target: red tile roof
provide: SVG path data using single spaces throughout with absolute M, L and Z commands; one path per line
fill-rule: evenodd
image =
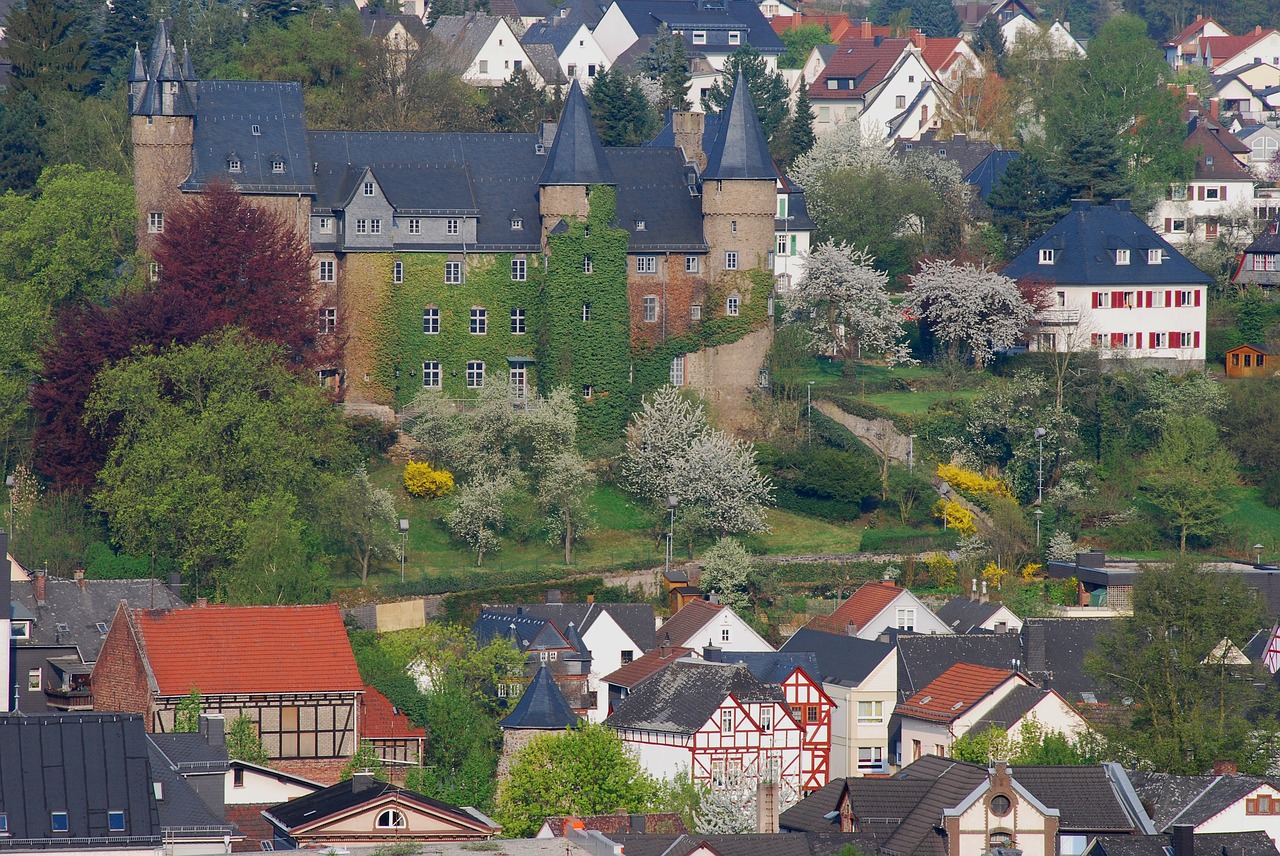
M 660 646 L 667 637 L 672 645 L 678 645 L 692 641 L 699 642 L 692 639 L 693 635 L 707 625 L 719 612 L 725 608 L 723 604 L 715 604 L 700 599 L 690 601 L 658 629 L 657 638 Z
M 1013 671 L 958 662 L 922 689 L 895 708 L 895 713 L 916 718 L 939 722 L 950 722 L 966 713 L 975 704 L 1005 682 L 1019 676 Z
M 262 811 L 272 807 L 272 802 L 262 804 L 233 804 L 225 806 L 225 816 L 227 821 L 235 824 L 245 836 L 243 841 L 233 841 L 232 852 L 249 852 L 258 853 L 262 852 L 261 841 L 270 841 L 274 836 L 274 831 L 271 825 L 262 815 Z
M 845 635 L 848 631 L 848 627 L 851 622 L 858 630 L 862 630 L 894 600 L 905 590 L 889 582 L 866 582 L 829 615 L 816 617 L 806 624 L 807 628 Z
M 1179 46 L 1188 41 L 1194 36 L 1198 35 L 1207 25 L 1211 23 L 1221 27 L 1221 25 L 1211 18 L 1197 16 L 1196 20 L 1186 26 L 1184 30 L 1165 43 L 1165 47 L 1174 46 Z M 1222 27 L 1224 31 L 1227 29 Z
M 666 813 L 650 813 L 641 815 L 621 814 L 575 817 L 549 816 L 544 820 L 554 837 L 564 837 L 565 826 L 572 823 L 575 828 L 598 831 L 606 835 L 644 832 L 653 835 L 683 835 L 689 832 L 678 813 L 668 812 Z M 643 828 L 634 828 L 633 818 L 643 818 Z
M 426 738 L 425 729 L 413 726 L 408 717 L 396 709 L 389 699 L 372 686 L 364 686 L 365 693 L 362 700 L 361 737 L 369 739 L 389 739 Z
M 911 43 L 909 39 L 865 39 L 849 37 L 841 41 L 838 48 L 822 72 L 809 88 L 809 97 L 824 99 L 830 98 L 843 99 L 862 96 L 885 79 L 905 50 Z M 850 88 L 828 89 L 827 79 L 854 80 L 854 85 Z
M 963 39 L 957 38 L 929 37 L 925 42 L 922 52 L 922 59 L 926 65 L 936 73 L 945 70 L 958 55 L 957 50 Z
M 364 688 L 337 605 L 232 607 L 214 606 L 176 610 L 135 610 L 132 615 L 161 696 L 186 695 L 193 687 L 206 694 L 360 691 Z
M 683 657 L 694 652 L 694 648 L 678 646 L 659 646 L 602 678 L 603 682 L 629 688 Z
M 798 16 L 776 17 L 770 20 L 773 30 L 780 35 L 789 30 L 804 26 L 823 26 L 829 29 L 831 39 L 837 43 L 843 38 L 849 35 L 860 35 L 865 38 L 877 36 L 889 37 L 893 29 L 888 26 L 875 26 L 864 20 L 852 21 L 846 16 L 832 15 L 796 15 Z
M 1228 59 L 1247 49 L 1256 42 L 1276 31 L 1256 29 L 1250 33 L 1239 36 L 1225 36 L 1203 37 L 1199 40 L 1198 56 L 1203 57 L 1212 55 L 1213 60 L 1213 68 L 1218 67 Z

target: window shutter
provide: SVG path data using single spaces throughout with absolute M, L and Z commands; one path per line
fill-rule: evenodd
M 1091 333 L 1091 346 L 1095 348 L 1099 346 L 1100 336 L 1096 333 Z
M 1201 303 L 1201 292 L 1197 289 L 1194 293 L 1194 306 L 1200 307 Z
M 1156 348 L 1157 334 L 1154 332 L 1150 332 L 1148 335 L 1148 340 L 1152 348 Z
M 1172 233 L 1172 218 L 1165 218 L 1165 233 Z
M 1227 190 L 1228 190 L 1227 186 L 1221 186 L 1220 189 L 1220 197 L 1219 197 L 1221 201 L 1225 201 L 1227 198 Z
M 1139 332 L 1136 335 L 1136 347 L 1141 350 L 1143 346 L 1143 333 Z
M 1153 298 L 1154 292 L 1148 291 L 1146 294 L 1146 308 L 1153 308 Z
M 1205 186 L 1199 186 L 1197 190 L 1197 197 L 1198 201 L 1205 201 Z
M 1166 291 L 1165 303 L 1165 307 L 1170 307 L 1173 305 L 1172 298 L 1172 291 Z
M 1169 332 L 1169 348 L 1181 348 L 1181 334 L 1178 332 Z
M 1101 294 L 1098 292 L 1092 292 L 1092 308 L 1096 309 L 1100 308 L 1101 300 Z
M 1200 346 L 1200 341 L 1201 335 L 1199 331 L 1194 331 L 1194 347 L 1199 348 Z
M 1111 294 L 1111 308 L 1124 308 L 1123 297 L 1123 292 L 1113 291 Z
M 1178 291 L 1174 293 L 1174 300 L 1173 304 L 1175 308 L 1182 307 L 1182 293 Z
M 1114 348 L 1118 348 L 1123 347 L 1123 333 L 1112 332 L 1111 335 L 1111 346 Z

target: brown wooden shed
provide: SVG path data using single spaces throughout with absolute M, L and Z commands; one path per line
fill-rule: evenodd
M 1264 376 L 1277 367 L 1272 365 L 1272 354 L 1267 346 L 1255 343 L 1245 343 L 1234 348 L 1227 350 L 1225 357 L 1227 379 Z

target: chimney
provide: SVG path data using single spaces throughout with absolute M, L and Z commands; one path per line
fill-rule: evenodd
M 1255 28 L 1254 33 L 1255 35 L 1259 35 L 1262 33 L 1262 29 L 1261 25 L 1256 25 Z
M 208 601 L 207 597 L 198 597 L 195 602 L 194 606 L 197 608 L 206 608 L 208 605 Z
M 1213 774 L 1219 776 L 1233 776 L 1238 774 L 1238 767 L 1235 761 L 1221 759 L 1215 761 L 1213 765 Z
M 1071 25 L 1069 21 L 1063 21 L 1063 26 L 1065 30 L 1069 33 L 1071 32 Z
M 1004 621 L 995 623 L 994 632 L 997 635 L 1005 635 L 1008 631 L 1008 623 Z
M 1076 563 L 1078 567 L 1084 567 L 1097 569 L 1101 569 L 1105 567 L 1106 557 L 1104 551 L 1095 549 L 1076 554 Z
M 548 589 L 545 596 L 545 603 L 553 605 L 562 604 L 562 593 L 560 589 Z
M 975 601 L 978 600 L 978 579 L 974 577 L 971 582 L 971 594 L 970 599 Z
M 1130 211 L 1130 200 L 1126 199 L 1113 199 L 1113 205 L 1116 210 L 1122 212 L 1126 212 Z
M 881 579 L 881 584 L 889 588 L 896 588 L 896 585 L 893 580 L 889 579 Z
M 206 743 L 212 748 L 221 748 L 226 746 L 225 733 L 225 717 L 221 714 L 212 714 L 200 713 L 198 731 L 204 738 Z
M 779 832 L 780 822 L 780 785 L 775 782 L 761 781 L 757 789 L 757 827 L 756 832 L 762 834 L 775 834 Z
M 43 605 L 47 602 L 46 591 L 46 571 L 38 569 L 35 573 L 34 588 L 36 601 L 38 605 Z
M 952 138 L 953 142 L 965 143 L 967 140 L 967 133 L 954 133 Z
M 914 29 L 911 34 L 910 39 L 913 45 L 920 50 L 925 50 L 927 38 L 924 33 Z
M 352 793 L 358 793 L 375 787 L 378 781 L 374 775 L 368 771 L 355 772 L 352 778 Z
M 180 573 L 176 572 L 172 572 L 168 575 L 167 582 L 167 587 L 175 598 L 181 599 L 181 590 L 182 586 Z
M 859 37 L 863 39 L 869 39 L 873 38 L 873 30 L 872 23 L 868 20 L 863 20 L 860 24 L 860 28 Z
M 702 147 L 705 122 L 705 114 L 686 111 L 672 111 L 672 125 L 676 144 L 684 153 L 686 161 L 695 164 L 700 172 L 706 168 L 707 159 Z
M 1209 111 L 1210 118 L 1216 123 L 1219 119 L 1220 101 L 1218 97 L 1214 97 L 1209 99 L 1210 110 Z
M 703 659 L 707 662 L 722 662 L 722 651 L 719 647 L 709 644 L 703 648 Z
M 1071 199 L 1071 208 L 1073 212 L 1082 213 L 1087 211 L 1094 205 L 1091 199 Z
M 989 599 L 988 595 L 987 584 L 986 580 L 981 581 L 981 588 L 980 603 L 987 603 Z
M 858 628 L 857 624 L 853 621 L 848 621 L 846 628 L 846 632 L 848 636 L 852 637 L 856 637 L 858 633 Z
M 1173 856 L 1193 856 L 1194 850 L 1194 826 L 1187 824 L 1178 824 L 1173 826 L 1171 836 L 1172 842 Z
M 1029 621 L 1023 626 L 1024 640 L 1024 665 L 1028 673 L 1033 674 L 1046 672 L 1046 652 L 1045 625 L 1039 622 Z
M 85 569 L 78 568 L 73 571 L 74 579 L 81 591 L 86 591 L 85 573 Z

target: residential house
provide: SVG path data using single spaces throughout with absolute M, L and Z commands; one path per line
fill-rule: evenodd
M 829 778 L 841 778 L 889 772 L 890 722 L 897 699 L 897 650 L 893 644 L 801 627 L 783 646 L 779 653 L 809 652 L 816 658 L 824 693 L 835 702 L 831 717 L 831 761 Z
M 974 2 L 970 1 L 954 4 L 961 21 L 962 32 L 971 33 L 977 29 L 988 16 L 994 16 L 999 24 L 1004 25 L 1014 18 L 1020 16 L 1026 17 L 1033 21 L 1037 20 L 1039 13 L 1038 7 L 1027 0 L 995 0 L 995 2 Z
M 775 235 L 774 272 L 778 293 L 783 294 L 791 293 L 798 282 L 803 278 L 811 245 L 811 239 L 816 226 L 808 213 L 803 189 L 783 173 L 779 172 L 777 183 L 777 193 L 778 209 L 775 221 Z
M 1020 633 L 1023 626 L 1023 620 L 1002 603 L 974 597 L 962 597 L 953 598 L 936 611 L 937 616 L 955 632 L 961 634 L 978 632 L 1005 633 Z
M 1258 343 L 1247 343 L 1227 350 L 1225 354 L 1226 375 L 1228 379 L 1269 376 L 1276 371 L 1275 353 L 1266 345 Z
M 542 665 L 512 711 L 499 722 L 503 735 L 503 747 L 498 772 L 499 778 L 504 778 L 517 754 L 537 735 L 552 732 L 563 732 L 580 724 L 581 720 L 558 687 L 546 665 Z
M 519 38 L 504 18 L 475 12 L 462 15 L 444 15 L 439 17 L 430 32 L 439 39 L 443 50 L 451 53 L 454 59 L 463 69 L 462 78 L 473 86 L 496 87 L 508 81 L 515 72 L 523 70 L 537 87 L 542 87 L 546 84 L 522 47 Z
M 1280 129 L 1268 124 L 1251 124 L 1242 126 L 1234 135 L 1244 145 L 1248 147 L 1249 152 L 1247 158 L 1248 167 L 1255 177 L 1261 181 L 1271 181 L 1269 174 L 1274 168 L 1275 159 L 1280 152 Z M 1274 92 L 1280 97 L 1280 84 Z M 1277 107 L 1280 107 L 1280 98 L 1277 98 Z
M 758 680 L 782 687 L 793 717 L 803 728 L 801 767 L 801 793 L 809 793 L 826 785 L 830 775 L 830 758 L 832 742 L 832 719 L 836 702 L 824 689 L 818 659 L 814 653 L 797 649 L 791 652 L 725 652 L 715 648 L 703 648 L 704 661 L 746 666 Z
M 390 14 L 366 6 L 359 14 L 364 36 L 379 41 L 394 55 L 406 56 L 415 52 L 427 45 L 431 37 L 420 14 L 416 12 L 417 0 L 405 0 L 401 5 L 402 14 Z
M 11 609 L 19 619 L 13 624 L 14 670 L 10 683 L 15 709 L 28 713 L 94 709 L 88 678 L 104 642 L 110 624 L 122 601 L 134 608 L 184 609 L 185 604 L 179 596 L 180 584 L 175 574 L 167 586 L 156 580 L 112 580 L 86 579 L 83 571 L 76 571 L 71 579 L 57 578 L 39 570 L 29 581 L 13 583 Z
M 1254 285 L 1259 286 L 1266 290 L 1280 285 L 1280 217 L 1272 219 L 1265 228 L 1242 252 L 1238 266 L 1232 281 L 1241 286 Z
M 675 662 L 690 656 L 696 659 L 701 656 L 700 650 L 690 647 L 674 646 L 664 643 L 602 678 L 602 682 L 607 688 L 609 714 L 629 695 L 630 691 L 652 675 Z
M 1089 200 L 1073 200 L 1071 211 L 1006 266 L 1003 274 L 1023 283 L 1037 284 L 1047 289 L 1052 307 L 1040 312 L 1030 343 L 1032 350 L 1067 352 L 1094 348 L 1105 359 L 1134 359 L 1180 371 L 1204 368 L 1207 315 L 1206 289 L 1211 279 L 1176 250 L 1167 240 L 1130 211 L 1127 199 L 1100 206 Z
M 785 0 L 760 0 L 759 7 L 762 15 L 771 22 L 778 20 L 796 19 L 801 15 L 799 2 L 793 0 L 789 3 Z
M 566 0 L 562 3 L 556 3 L 551 0 L 490 0 L 489 13 L 506 18 L 516 32 L 521 35 L 529 28 L 549 17 L 559 15 L 566 9 L 580 6 L 582 11 L 587 17 L 589 27 L 594 29 L 605 9 L 595 0 Z
M 229 764 L 222 716 L 201 714 L 198 731 L 191 733 L 147 734 L 150 767 L 155 785 L 157 805 L 165 850 L 175 854 L 222 854 L 246 843 L 244 833 L 227 819 L 224 784 Z
M 611 64 L 611 60 L 597 42 L 592 30 L 599 18 L 590 14 L 593 4 L 588 0 L 578 0 L 578 2 L 568 2 L 556 12 L 530 26 L 519 39 L 527 51 L 534 44 L 549 45 L 555 52 L 559 66 L 558 79 L 566 83 L 577 80 L 584 89 L 588 89 L 598 74 Z M 557 82 L 555 77 L 547 83 Z
M 412 723 L 409 718 L 375 687 L 366 685 L 360 698 L 361 704 L 359 720 L 360 724 L 361 740 L 370 744 L 377 756 L 385 762 L 390 776 L 394 779 L 402 775 L 406 765 L 421 763 L 427 735 L 425 729 Z
M 1231 120 L 1230 130 L 1238 134 L 1242 126 L 1260 124 L 1271 119 L 1280 103 L 1277 88 L 1280 84 L 1280 65 L 1260 60 L 1254 63 L 1225 73 L 1210 75 L 1210 83 L 1220 102 L 1224 120 Z
M 1225 35 L 1213 36 L 1201 35 L 1195 45 L 1195 53 L 1182 58 L 1185 63 L 1211 69 L 1216 74 L 1225 74 L 1261 61 L 1280 66 L 1280 31 L 1274 29 L 1264 30 L 1257 25 L 1253 31 L 1239 36 Z
M 967 41 L 959 37 L 927 37 L 922 32 L 914 38 L 921 44 L 921 55 L 924 62 L 933 72 L 936 77 L 951 91 L 964 78 L 979 77 L 985 75 L 985 68 Z
M 928 129 L 941 127 L 940 100 L 945 97 L 945 89 L 923 57 L 924 36 L 918 35 L 911 39 L 845 37 L 816 78 L 810 82 L 808 93 L 815 111 L 814 131 L 819 135 L 830 134 L 841 122 L 859 122 L 865 132 L 890 140 L 903 139 L 916 140 Z
M 1170 833 L 1181 827 L 1190 827 L 1196 834 L 1262 832 L 1272 841 L 1280 840 L 1280 787 L 1270 778 L 1238 774 L 1231 762 L 1218 762 L 1212 775 L 1188 776 L 1136 771 L 1129 774 L 1159 833 Z
M 1096 767 L 1012 767 L 998 761 L 990 768 L 929 755 L 888 778 L 839 779 L 781 814 L 782 828 L 815 832 L 833 829 L 874 834 L 879 851 L 918 856 L 976 856 L 1009 847 L 1034 856 L 1079 856 L 1098 834 L 1151 834 L 1155 831 L 1120 764 L 1106 764 Z
M 990 221 L 991 213 L 985 202 L 994 187 L 1003 176 L 1009 165 L 1020 156 L 1019 152 L 999 148 L 987 141 L 972 139 L 965 133 L 953 133 L 949 140 L 938 139 L 938 132 L 930 130 L 915 141 L 897 140 L 894 144 L 894 152 L 901 155 L 911 152 L 924 151 L 955 162 L 961 171 L 962 180 L 973 188 L 973 202 L 974 216 L 981 221 Z
M 123 603 L 119 607 L 91 677 L 95 709 L 141 714 L 149 732 L 172 732 L 178 705 L 194 690 L 200 691 L 203 710 L 232 718 L 250 717 L 273 764 L 284 771 L 301 773 L 318 780 L 335 780 L 358 746 L 358 702 L 364 688 L 337 606 L 214 606 L 176 610 L 134 609 Z
M 1072 738 L 1089 730 L 1087 724 L 1065 700 L 1052 690 L 1040 691 L 1027 676 L 1017 672 L 958 662 L 914 695 L 897 705 L 894 716 L 900 720 L 900 737 L 896 754 L 903 763 L 912 763 L 927 754 L 949 755 L 954 741 L 972 732 L 977 734 L 992 727 L 1017 732 L 1025 721 L 1034 718 L 1047 732 L 1058 732 Z
M 574 627 L 590 655 L 590 667 L 587 675 L 586 692 L 595 694 L 596 705 L 584 715 L 591 721 L 600 722 L 608 715 L 608 692 L 602 681 L 604 676 L 620 668 L 655 647 L 655 614 L 652 606 L 644 604 L 600 603 L 575 604 L 559 602 L 559 592 L 551 592 L 545 604 L 496 605 L 486 608 L 487 612 L 515 613 L 518 609 L 525 615 L 549 620 L 557 628 Z
M 832 856 L 852 849 L 864 853 L 874 853 L 877 841 L 874 834 L 827 832 L 820 833 L 756 832 L 735 834 L 708 834 L 692 833 L 681 835 L 667 834 L 637 833 L 609 835 L 609 840 L 619 843 L 627 856 L 768 856 Z M 757 828 L 762 827 L 768 822 L 768 818 L 757 815 Z
M 804 727 L 793 716 L 783 687 L 758 680 L 746 666 L 683 660 L 662 669 L 638 685 L 604 722 L 635 750 L 646 771 L 661 779 L 685 773 L 695 782 L 715 788 L 740 783 L 753 785 L 763 780 L 781 785 L 784 794 L 799 795 L 803 790 Z
M 224 785 L 224 798 L 227 821 L 236 825 L 245 839 L 233 843 L 233 852 L 260 852 L 270 846 L 274 835 L 272 828 L 262 812 L 277 804 L 322 790 L 326 786 L 305 778 L 233 758 L 229 762 Z
M 350 779 L 316 792 L 269 808 L 263 814 L 273 827 L 273 850 L 291 850 L 305 848 L 335 849 L 409 842 L 435 842 L 486 841 L 500 833 L 501 827 L 474 808 L 454 806 L 379 780 L 369 773 L 358 772 Z
M 878 639 L 887 628 L 904 632 L 927 634 L 949 634 L 954 631 L 909 590 L 898 586 L 890 580 L 865 583 L 835 608 L 832 614 L 811 619 L 805 627 L 812 629 L 865 639 Z
M 1201 54 L 1200 39 L 1229 36 L 1230 32 L 1212 19 L 1198 14 L 1194 21 L 1189 24 L 1178 34 L 1164 44 L 1165 57 L 1167 62 L 1176 70 L 1188 65 L 1199 65 L 1198 58 Z
M 1038 22 L 1025 15 L 1016 15 L 1001 25 L 1001 31 L 1006 47 L 1011 48 L 1025 42 L 1041 38 L 1045 39 L 1045 45 L 1051 56 L 1059 58 L 1083 58 L 1086 54 L 1084 47 L 1071 33 L 1068 25 L 1057 20 L 1050 23 Z
M 774 649 L 764 639 L 731 609 L 723 604 L 702 600 L 694 600 L 687 603 L 658 629 L 657 636 L 666 645 L 699 649 L 705 646 L 713 646 L 724 651 L 761 651 Z
M 1225 853 L 1241 856 L 1269 856 L 1276 851 L 1275 843 L 1263 832 L 1197 834 L 1189 826 L 1177 827 L 1167 835 L 1100 835 L 1094 838 L 1083 856 L 1221 856 Z
M 779 36 L 790 30 L 810 26 L 820 27 L 829 32 L 831 40 L 837 43 L 850 31 L 874 27 L 869 20 L 852 20 L 846 15 L 828 15 L 818 14 L 808 15 L 801 13 L 792 15 L 769 16 L 766 12 L 766 17 L 770 18 L 770 25 Z M 891 27 L 876 28 L 875 34 L 869 31 L 864 37 L 869 38 L 876 34 L 887 36 L 891 35 Z
M 484 608 L 472 626 L 472 631 L 482 646 L 496 639 L 506 639 L 516 650 L 525 653 L 526 663 L 523 678 L 531 679 L 545 666 L 575 711 L 584 716 L 598 706 L 588 681 L 592 666 L 592 655 L 574 624 L 570 622 L 562 630 L 552 618 L 526 613 L 522 607 L 516 605 L 510 613 L 502 608 Z M 525 680 L 513 675 L 511 683 L 499 683 L 496 691 L 499 698 L 517 698 L 523 691 Z
M 680 835 L 689 833 L 678 812 L 657 812 L 659 813 L 616 814 L 575 817 L 550 816 L 546 818 L 535 837 L 540 839 L 563 838 L 573 828 L 596 831 L 608 837 L 626 834 L 665 835 Z
M 1252 234 L 1257 180 L 1247 164 L 1252 149 L 1226 130 L 1212 114 L 1217 111 L 1217 101 L 1211 104 L 1210 116 L 1198 115 L 1199 103 L 1193 101 L 1184 148 L 1195 153 L 1197 158 L 1192 182 L 1171 185 L 1166 199 L 1158 203 L 1148 220 L 1171 243 L 1179 245 L 1194 239 L 1212 241 L 1221 238 L 1230 242 L 1238 242 Z

